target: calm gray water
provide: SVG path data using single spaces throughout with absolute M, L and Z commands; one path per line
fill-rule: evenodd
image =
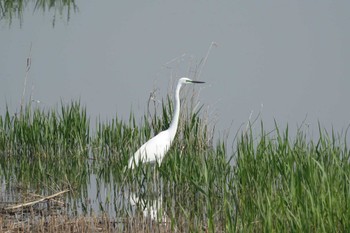
M 44 107 L 54 107 L 62 100 L 80 99 L 87 107 L 93 121 L 98 116 L 106 120 L 116 115 L 127 118 L 131 109 L 140 117 L 145 111 L 149 93 L 155 88 L 159 88 L 155 98 L 161 100 L 178 77 L 192 75 L 196 65 L 204 58 L 211 43 L 216 42 L 217 46 L 211 50 L 207 62 L 198 77 L 208 83 L 201 91 L 200 102 L 206 105 L 211 118 L 220 132 L 231 128 L 234 133 L 242 123 L 246 122 L 253 110 L 252 119 L 260 112 L 267 128 L 272 128 L 274 117 L 282 126 L 288 123 L 293 129 L 306 118 L 305 123 L 317 128 L 317 121 L 329 129 L 332 125 L 338 132 L 350 123 L 350 110 L 348 106 L 350 79 L 350 44 L 350 19 L 349 15 L 350 1 L 330 1 L 309 2 L 301 1 L 220 1 L 201 3 L 194 1 L 155 1 L 146 3 L 141 1 L 123 2 L 108 0 L 103 2 L 79 0 L 77 4 L 79 9 L 76 14 L 72 14 L 68 23 L 65 15 L 56 18 L 56 26 L 52 27 L 53 12 L 33 12 L 33 7 L 28 6 L 24 14 L 21 28 L 18 20 L 14 20 L 10 28 L 5 20 L 0 22 L 0 88 L 1 98 L 0 111 L 3 112 L 6 102 L 12 112 L 18 109 L 22 93 L 26 60 L 32 43 L 32 65 L 29 75 L 27 89 L 27 100 L 31 96 Z
M 32 63 L 28 78 L 26 100 L 34 99 L 34 103 L 44 108 L 57 107 L 61 100 L 67 102 L 78 98 L 87 108 L 93 125 L 97 116 L 104 120 L 117 116 L 127 119 L 131 110 L 140 118 L 146 110 L 147 101 L 151 92 L 156 89 L 155 98 L 160 101 L 179 77 L 200 74 L 199 79 L 208 83 L 195 91 L 200 91 L 199 101 L 204 104 L 211 123 L 217 126 L 218 134 L 223 135 L 229 130 L 232 136 L 248 120 L 260 116 L 268 130 L 274 127 L 274 118 L 282 127 L 288 123 L 292 131 L 302 124 L 312 135 L 317 133 L 317 122 L 328 129 L 332 127 L 339 132 L 350 124 L 349 92 L 350 82 L 350 28 L 350 1 L 279 1 L 275 0 L 261 1 L 216 1 L 210 2 L 186 1 L 156 1 L 150 2 L 136 1 L 92 1 L 78 0 L 77 4 L 79 9 L 67 22 L 65 15 L 56 19 L 56 26 L 52 27 L 53 12 L 34 13 L 30 4 L 24 14 L 21 28 L 18 20 L 14 20 L 10 28 L 5 20 L 0 22 L 0 114 L 4 112 L 6 103 L 12 113 L 19 109 L 25 73 L 26 59 L 31 48 Z M 89 195 L 96 210 L 99 205 L 96 196 L 106 200 L 104 192 L 97 194 L 90 191 Z M 105 187 L 101 184 L 96 184 L 96 178 L 92 177 L 90 190 L 95 190 L 96 186 L 102 185 L 100 190 L 115 190 L 115 187 Z M 217 45 L 212 47 L 204 65 L 196 68 L 206 56 L 213 41 Z

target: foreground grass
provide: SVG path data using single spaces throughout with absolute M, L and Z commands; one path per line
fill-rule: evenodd
M 347 232 L 350 228 L 349 221 L 350 213 L 349 208 L 350 178 L 350 157 L 346 144 L 342 143 L 341 138 L 329 137 L 325 132 L 320 132 L 320 138 L 315 144 L 313 141 L 307 142 L 304 134 L 300 131 L 295 140 L 291 141 L 288 136 L 288 129 L 282 134 L 276 128 L 276 136 L 273 140 L 264 134 L 257 143 L 253 143 L 252 135 L 244 137 L 239 141 L 236 160 L 237 164 L 234 169 L 235 177 L 235 187 L 238 199 L 237 204 L 241 227 L 254 231 L 257 229 L 266 231 L 317 232 Z
M 146 166 L 140 167 L 133 172 L 123 171 L 128 159 L 144 141 L 168 126 L 172 115 L 171 101 L 166 101 L 162 106 L 161 116 L 156 114 L 150 118 L 145 117 L 140 127 L 132 114 L 127 122 L 116 118 L 108 122 L 97 122 L 96 132 L 90 134 L 89 121 L 85 110 L 77 103 L 62 107 L 60 111 L 55 110 L 45 111 L 28 108 L 23 114 L 15 115 L 8 113 L 0 117 L 0 175 L 5 184 L 18 183 L 47 194 L 54 183 L 55 189 L 70 188 L 73 192 L 72 199 L 84 199 L 91 174 L 96 174 L 99 180 L 107 184 L 117 183 L 118 187 L 113 202 L 116 217 L 101 222 L 105 227 L 99 226 L 102 231 L 128 231 L 136 230 L 146 232 L 150 223 L 157 227 L 164 226 L 164 215 L 167 223 L 167 231 L 190 232 L 348 232 L 350 228 L 350 155 L 345 136 L 337 136 L 333 131 L 330 135 L 320 127 L 319 138 L 316 142 L 310 139 L 300 130 L 292 139 L 286 128 L 282 133 L 277 125 L 272 133 L 267 134 L 261 125 L 261 132 L 257 135 L 250 131 L 241 134 L 237 140 L 234 154 L 227 154 L 226 146 L 222 141 L 212 145 L 212 134 L 199 110 L 184 112 L 181 117 L 181 124 L 174 144 L 158 170 L 162 198 L 156 221 L 140 215 L 143 209 L 139 205 L 137 214 L 130 215 L 130 208 L 122 199 L 123 195 L 142 190 L 143 196 L 154 196 L 153 171 Z M 88 217 L 76 217 L 76 219 L 89 228 Z M 106 227 L 115 221 L 120 222 L 119 228 Z M 59 221 L 68 221 L 69 217 L 62 215 Z M 56 229 L 52 222 L 45 225 Z M 36 231 L 31 224 L 31 230 Z

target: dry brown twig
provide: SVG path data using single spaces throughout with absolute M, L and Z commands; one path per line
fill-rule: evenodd
M 5 211 L 12 211 L 19 208 L 29 207 L 41 202 L 48 200 L 49 200 L 65 193 L 69 192 L 70 190 L 67 189 L 51 195 L 50 196 L 42 197 L 34 201 L 32 201 L 24 203 L 14 205 L 4 208 Z
M 26 68 L 24 81 L 24 85 L 22 94 L 21 103 L 21 112 L 22 114 L 24 103 L 25 94 L 26 90 L 27 82 L 29 71 L 31 67 L 31 58 L 32 42 L 30 45 L 29 54 L 26 60 Z

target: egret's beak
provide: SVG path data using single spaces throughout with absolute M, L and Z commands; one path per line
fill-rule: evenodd
M 193 80 L 189 82 L 193 83 L 197 83 L 201 84 L 202 83 L 206 83 L 202 81 L 195 81 Z

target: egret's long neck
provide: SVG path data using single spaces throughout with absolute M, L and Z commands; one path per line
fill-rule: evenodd
M 180 108 L 180 100 L 179 93 L 180 95 L 181 84 L 179 83 L 176 88 L 175 95 L 175 108 L 173 118 L 169 128 L 170 135 L 172 140 L 175 136 L 177 130 L 179 118 Z

